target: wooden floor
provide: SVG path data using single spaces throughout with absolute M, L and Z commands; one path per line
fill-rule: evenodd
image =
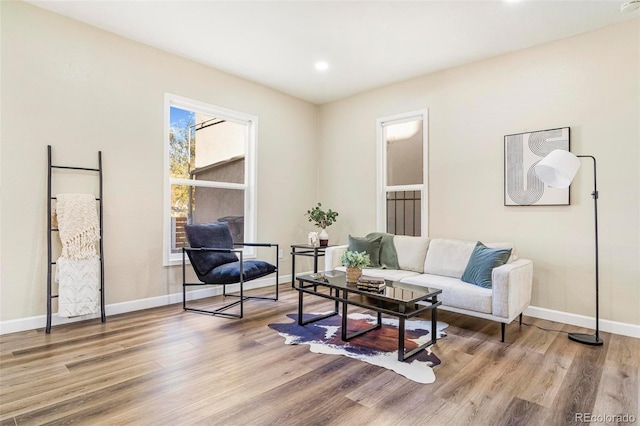
M 565 331 L 582 331 L 574 327 L 526 317 L 524 322 L 565 332 L 545 331 L 532 326 L 507 325 L 507 343 L 499 343 L 499 323 L 441 311 L 439 320 L 449 323 L 446 336 L 433 349 L 443 363 L 435 368 L 436 382 L 428 385 L 415 383 L 393 372 L 345 357 L 310 353 L 307 345 L 290 346 L 266 324 L 289 321 L 284 314 L 296 312 L 297 296 L 288 283 L 281 286 L 281 301 L 249 301 L 245 306 L 246 318 L 239 320 L 183 312 L 179 304 L 109 317 L 105 325 L 95 320 L 55 327 L 49 336 L 42 329 L 0 336 L 0 426 L 58 424 L 115 425 L 442 425 L 577 425 L 576 412 L 604 416 L 630 414 L 638 425 L 640 339 L 602 333 L 605 344 L 601 347 L 590 347 L 569 341 Z M 328 310 L 327 302 L 305 303 L 305 308 Z

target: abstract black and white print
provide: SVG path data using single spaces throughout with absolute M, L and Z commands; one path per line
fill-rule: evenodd
M 534 170 L 535 165 L 553 150 L 558 149 L 570 150 L 570 127 L 537 131 L 504 136 L 505 155 L 504 206 L 556 205 L 569 205 L 569 189 L 552 188 L 546 185 L 535 175 Z

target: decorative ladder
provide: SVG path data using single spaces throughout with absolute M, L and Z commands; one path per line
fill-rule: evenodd
M 100 237 L 99 244 L 100 276 L 100 291 L 101 321 L 106 323 L 104 287 L 104 266 L 103 243 L 103 180 L 102 157 L 102 152 L 98 150 L 98 168 L 90 168 L 66 166 L 52 165 L 52 147 L 48 144 L 48 180 L 47 203 L 48 209 L 47 222 L 48 226 L 47 239 L 48 243 L 47 290 L 47 311 L 46 332 L 48 335 L 51 331 L 52 309 L 52 299 L 59 296 L 52 294 L 52 269 L 56 262 L 52 260 L 52 232 L 58 232 L 58 229 L 52 227 L 52 201 L 57 199 L 52 196 L 52 173 L 53 169 L 62 169 L 88 171 L 98 173 L 99 179 L 99 197 L 95 199 L 99 204 L 99 228 Z

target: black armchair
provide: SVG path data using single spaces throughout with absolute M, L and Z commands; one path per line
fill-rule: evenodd
M 190 247 L 183 248 L 182 274 L 183 278 L 183 310 L 192 311 L 237 318 L 243 318 L 243 304 L 245 300 L 254 299 L 278 300 L 278 263 L 279 245 L 274 243 L 234 243 L 227 222 L 215 222 L 217 223 L 186 225 L 185 228 Z M 210 310 L 187 307 L 186 290 L 187 286 L 203 286 L 206 285 L 223 285 L 223 295 L 239 299 L 214 310 Z M 276 282 L 275 297 L 257 296 L 244 296 L 244 283 L 272 274 L 276 273 Z M 276 266 L 261 260 L 243 260 L 243 249 L 234 247 L 237 246 L 275 247 Z M 187 283 L 186 278 L 186 257 L 187 255 L 200 283 Z M 239 293 L 227 293 L 226 285 L 239 284 Z M 239 304 L 239 314 L 226 312 L 226 310 Z

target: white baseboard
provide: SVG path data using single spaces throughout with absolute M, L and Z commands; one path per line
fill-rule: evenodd
M 182 292 L 172 294 L 106 305 L 105 312 L 107 316 L 119 314 L 168 305 L 182 302 Z M 46 327 L 46 315 L 41 315 L 30 317 L 0 322 L 0 335 L 17 332 L 37 329 Z M 187 300 L 194 300 L 218 295 L 222 293 L 222 288 L 218 286 L 200 289 L 187 292 Z M 52 326 L 72 323 L 96 318 L 100 318 L 100 313 L 70 318 L 59 317 L 55 312 L 52 316 Z M 275 285 L 275 277 L 270 277 L 249 282 L 244 285 L 245 290 L 270 286 Z M 280 283 L 291 282 L 291 275 L 282 275 L 278 277 Z M 229 286 L 228 292 L 232 292 L 236 290 L 237 286 Z
M 182 302 L 182 292 L 167 295 L 112 304 L 105 306 L 105 312 L 107 316 L 178 303 Z M 596 318 L 537 307 L 531 305 L 525 310 L 524 315 L 587 328 L 594 328 Z M 42 328 L 46 326 L 46 315 L 37 316 L 0 322 L 0 335 L 17 332 Z M 640 338 L 640 325 L 631 324 L 600 319 L 600 331 L 638 338 Z M 193 300 L 221 294 L 221 287 L 208 287 L 208 288 L 191 291 L 187 293 L 187 300 Z M 52 326 L 66 324 L 100 317 L 99 314 L 70 318 L 58 317 L 57 314 L 52 314 Z M 269 286 L 275 284 L 275 278 L 271 277 L 250 282 L 245 285 L 245 289 L 251 289 Z M 279 283 L 291 282 L 290 275 L 279 276 Z
M 586 328 L 594 329 L 595 325 L 595 318 L 581 315 L 532 306 L 530 306 L 524 311 L 524 315 L 531 316 L 537 318 L 553 321 Z M 600 319 L 599 324 L 600 331 L 632 337 L 640 338 L 640 325 L 632 324 Z

